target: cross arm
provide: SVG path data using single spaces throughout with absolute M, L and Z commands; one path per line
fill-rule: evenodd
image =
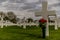
M 41 12 L 35 12 L 35 16 L 43 16 L 43 13 Z
M 56 16 L 56 12 L 54 11 L 48 11 L 48 15 L 51 16 Z

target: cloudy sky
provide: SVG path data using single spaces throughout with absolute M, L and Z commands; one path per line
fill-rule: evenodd
M 0 0 L 0 9 L 3 10 L 18 10 L 16 11 L 26 10 L 30 11 L 33 10 L 31 11 L 40 10 L 41 6 L 41 2 L 44 0 Z M 48 8 L 52 9 L 50 8 L 55 7 L 57 9 L 55 10 L 59 9 L 59 8 L 60 2 L 59 4 L 60 1 L 58 0 L 47 0 L 49 4 Z
M 22 12 L 20 11 L 24 12 L 22 11 L 26 12 L 24 11 L 31 12 L 40 11 L 42 7 L 42 1 L 46 1 L 44 0 L 0 0 L 0 11 L 11 11 L 11 10 L 16 12 L 16 11 Z M 56 13 L 59 17 L 60 13 L 60 0 L 47 0 L 48 2 L 48 10 L 56 10 Z M 19 13 L 20 15 L 24 15 L 24 13 Z M 32 14 L 30 15 L 29 13 L 30 17 Z M 18 13 L 16 13 L 16 14 L 17 14 Z M 28 14 L 28 13 L 27 12 L 27 14 Z M 25 16 L 26 16 L 26 15 L 25 14 Z

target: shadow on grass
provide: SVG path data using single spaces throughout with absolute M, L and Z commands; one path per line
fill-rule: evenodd
M 33 28 L 35 30 L 39 29 L 40 30 L 41 29 L 34 26 L 33 27 L 29 27 L 27 26 L 27 29 L 20 28 L 19 26 L 10 26 L 3 29 L 3 31 L 5 31 L 6 33 L 12 33 L 13 35 L 12 36 L 14 36 L 15 34 L 18 34 L 18 36 L 23 38 L 23 36 L 28 38 L 29 37 L 29 38 L 34 38 L 35 39 L 36 38 L 36 39 L 42 39 L 41 33 L 38 31 L 38 33 L 34 32 L 34 31 L 27 31 L 27 30 L 32 30 Z M 21 35 L 23 35 L 21 36 Z M 39 33 L 39 34 L 38 33 Z M 19 36 L 20 35 L 20 36 Z M 25 36 L 24 36 L 25 35 Z
M 42 38 L 41 35 L 37 35 L 33 34 L 24 33 L 22 34 L 29 35 L 27 37 L 39 38 Z

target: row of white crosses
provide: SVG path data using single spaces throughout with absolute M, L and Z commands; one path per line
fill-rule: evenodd
M 47 9 L 47 5 L 48 5 L 47 1 L 43 1 L 42 4 L 42 11 L 41 12 L 37 12 L 36 11 L 35 16 L 41 16 L 45 19 L 47 20 L 46 31 L 46 36 L 49 36 L 49 26 L 48 17 L 51 16 L 55 16 L 55 21 L 54 19 L 55 23 L 55 30 L 59 29 L 57 27 L 57 18 L 55 10 L 51 11 L 48 11 Z
M 19 23 L 15 24 L 7 20 L 5 21 L 2 19 L 8 14 L 4 14 L 3 12 L 0 12 L 0 19 L 1 17 L 0 25 L 2 29 L 5 24 L 6 28 L 7 26 L 14 25 L 22 26 L 23 24 L 23 28 L 26 29 L 26 25 L 30 25 L 28 26 L 34 25 L 38 26 L 38 24 L 34 23 L 25 23 L 25 17 L 24 19 L 24 23 L 20 23 L 19 25 Z M 5 23 L 4 24 L 4 22 L 5 22 Z
M 38 27 L 39 24 L 36 22 L 37 23 L 31 22 L 29 22 L 29 24 L 27 19 L 25 19 L 25 17 L 21 20 L 19 21 L 21 22 L 17 22 L 17 26 L 18 25 L 21 27 L 23 24 L 23 27 L 25 30 L 27 25 L 31 26 L 35 26 L 34 25 Z M 23 23 L 21 23 L 22 21 L 23 19 Z
M 8 22 L 7 24 L 8 21 L 7 20 L 5 21 L 3 20 L 4 18 L 7 14 L 5 14 L 2 12 L 0 12 L 0 19 L 1 17 L 0 25 L 2 29 L 4 25 L 7 26 Z

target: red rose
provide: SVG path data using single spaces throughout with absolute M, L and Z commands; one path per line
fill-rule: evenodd
M 48 21 L 46 20 L 42 18 L 42 19 L 39 20 L 39 22 L 44 23 Z

